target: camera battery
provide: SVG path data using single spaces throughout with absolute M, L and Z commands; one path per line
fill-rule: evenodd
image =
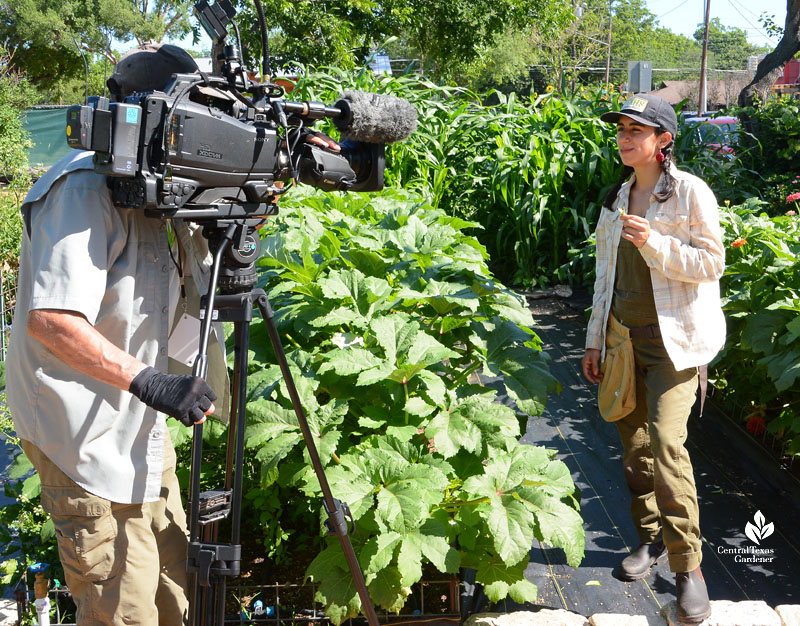
M 139 105 L 124 103 L 118 103 L 112 106 L 113 124 L 113 143 L 111 147 L 111 174 L 133 176 L 137 173 L 137 161 L 139 138 L 142 116 L 142 109 Z
M 92 127 L 94 108 L 90 106 L 82 105 L 75 105 L 68 107 L 67 112 L 66 137 L 68 145 L 73 148 L 87 150 L 91 149 Z

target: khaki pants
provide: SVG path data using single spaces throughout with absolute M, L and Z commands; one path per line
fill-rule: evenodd
M 696 489 L 691 462 L 685 445 L 689 413 L 695 401 L 698 384 L 697 367 L 679 371 L 675 370 L 660 338 L 633 340 L 636 371 L 636 410 L 616 423 L 623 446 L 623 464 L 625 477 L 631 497 L 631 512 L 641 543 L 653 543 L 661 534 L 668 549 L 670 568 L 673 572 L 688 572 L 699 566 L 702 558 L 702 547 Z
M 186 565 L 187 549 L 186 521 L 175 473 L 175 454 L 171 441 L 166 437 L 161 498 L 157 502 L 141 504 L 118 504 L 90 494 L 69 478 L 35 446 L 26 441 L 22 442 L 24 451 L 40 475 L 42 486 L 41 503 L 55 524 L 60 557 L 68 586 L 77 606 L 77 625 L 82 626 L 152 625 L 179 626 L 186 623 L 188 610 Z

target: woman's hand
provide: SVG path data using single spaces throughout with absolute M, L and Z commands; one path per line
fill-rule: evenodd
M 601 351 L 598 349 L 586 349 L 585 354 L 582 360 L 582 370 L 585 377 L 589 382 L 597 384 L 601 382 L 603 378 L 603 375 L 600 371 L 600 359 Z
M 622 237 L 632 242 L 637 248 L 641 248 L 645 243 L 649 237 L 650 233 L 650 226 L 647 219 L 636 215 L 624 215 L 620 218 L 623 222 L 623 226 Z

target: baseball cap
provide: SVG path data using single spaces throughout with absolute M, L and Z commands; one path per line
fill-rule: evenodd
M 628 99 L 618 111 L 611 111 L 602 115 L 600 119 L 605 122 L 616 123 L 622 115 L 647 126 L 659 127 L 671 133 L 674 138 L 677 133 L 677 116 L 671 105 L 659 97 L 649 94 L 636 94 Z
M 183 49 L 170 44 L 152 43 L 146 43 L 127 52 L 118 62 L 111 76 L 107 81 L 107 85 L 110 91 L 121 99 L 135 92 L 146 92 L 163 89 L 168 83 L 173 73 L 193 73 L 199 69 L 192 57 Z

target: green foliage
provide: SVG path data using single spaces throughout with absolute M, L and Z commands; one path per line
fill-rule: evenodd
M 541 414 L 548 392 L 557 389 L 525 303 L 489 275 L 484 248 L 460 231 L 474 225 L 434 209 L 413 193 L 388 190 L 376 196 L 291 195 L 277 220 L 264 234 L 263 277 L 303 405 L 334 495 L 347 502 L 359 526 L 352 539 L 374 602 L 386 610 L 398 612 L 426 563 L 449 574 L 472 566 L 492 601 L 509 595 L 519 602 L 535 599 L 535 588 L 523 576 L 533 538 L 564 549 L 569 563 L 576 567 L 583 555 L 583 533 L 576 491 L 567 468 L 545 449 L 517 443 L 528 417 Z M 255 321 L 251 328 L 252 370 L 248 382 L 247 444 L 260 464 L 261 489 L 291 488 L 293 504 L 319 507 L 319 490 L 281 374 L 268 349 L 264 325 Z M 358 613 L 360 604 L 337 539 L 330 538 L 309 568 L 308 577 L 320 583 L 318 595 L 335 624 Z M 502 374 L 508 404 L 497 402 L 497 382 L 488 383 Z
M 619 104 L 616 95 L 580 93 L 574 98 L 559 99 L 549 92 L 528 100 L 494 93 L 495 105 L 482 105 L 477 95 L 467 91 L 443 88 L 412 76 L 379 80 L 365 72 L 353 77 L 329 70 L 309 74 L 297 87 L 297 97 L 329 101 L 345 87 L 399 94 L 416 104 L 420 127 L 408 140 L 389 147 L 387 177 L 390 183 L 421 191 L 432 205 L 462 219 L 479 222 L 483 230 L 476 235 L 488 249 L 493 271 L 514 284 L 530 286 L 564 282 L 584 282 L 587 276 L 576 276 L 561 268 L 568 262 L 568 250 L 581 248 L 593 231 L 602 198 L 621 173 L 612 127 L 599 121 L 600 114 Z
M 721 23 L 718 17 L 714 17 L 709 21 L 708 42 L 708 50 L 710 55 L 709 66 L 718 69 L 724 69 L 739 70 L 747 67 L 747 61 L 749 56 L 757 55 L 768 51 L 768 47 L 758 47 L 748 42 L 746 30 L 736 27 L 727 27 Z M 701 24 L 694 34 L 694 38 L 698 43 L 702 42 L 704 35 L 704 29 Z
M 26 186 L 29 182 L 27 170 L 27 155 L 26 150 L 30 147 L 30 143 L 23 130 L 20 115 L 26 106 L 29 106 L 32 98 L 32 90 L 24 76 L 12 70 L 7 64 L 8 57 L 4 49 L 0 47 L 0 174 L 10 183 L 12 191 Z
M 12 500 L 8 503 L 0 506 L 0 586 L 13 585 L 26 574 L 28 567 L 37 562 L 47 563 L 55 568 L 56 576 L 63 580 L 63 572 L 60 566 L 53 523 L 43 509 L 39 501 L 41 486 L 38 474 L 33 473 L 32 465 L 21 449 L 20 441 L 14 434 L 12 420 L 5 401 L 5 392 L 0 394 L 0 439 L 11 452 L 11 461 L 2 473 L 4 480 L 3 488 L 5 497 Z
M 735 107 L 728 111 L 745 121 L 745 125 L 751 134 L 741 136 L 740 145 L 751 150 L 754 169 L 767 174 L 786 174 L 792 172 L 797 172 L 800 155 L 800 108 L 796 99 L 788 96 L 767 99 L 768 101 L 749 107 Z
M 425 73 L 444 80 L 453 80 L 491 45 L 499 34 L 535 21 L 553 26 L 562 23 L 569 12 L 564 3 L 557 0 L 476 0 L 470 3 L 454 3 L 443 0 L 394 0 L 390 2 L 372 2 L 365 0 L 350 0 L 334 3 L 289 3 L 278 0 L 265 0 L 262 4 L 269 21 L 271 55 L 275 56 L 276 63 L 292 68 L 299 64 L 336 65 L 343 68 L 352 68 L 364 62 L 376 48 L 384 47 L 390 38 L 398 38 L 392 49 L 402 51 L 401 58 L 411 55 L 419 60 Z M 261 48 L 257 30 L 242 33 L 250 49 L 255 55 Z M 242 22 L 257 24 L 252 0 L 247 0 L 243 5 Z
M 701 134 L 698 130 L 700 123 L 688 123 L 679 118 L 678 134 L 673 149 L 673 153 L 677 166 L 694 174 L 703 179 L 713 190 L 718 202 L 739 203 L 750 197 L 758 196 L 762 187 L 761 177 L 758 166 L 754 161 L 754 155 L 759 151 L 754 145 L 744 145 L 750 139 L 744 128 L 728 134 L 729 140 L 736 150 L 732 155 L 722 152 L 719 145 L 711 145 L 721 140 L 714 133 Z
M 131 2 L 127 0 L 95 0 L 88 2 L 81 0 L 4 0 L 3 10 L 10 25 L 10 31 L 20 47 L 33 46 L 53 46 L 73 55 L 77 52 L 77 48 L 104 56 L 112 61 L 116 60 L 112 45 L 114 40 L 126 42 L 134 38 L 141 42 L 149 40 L 158 41 L 168 35 L 177 39 L 190 32 L 190 10 L 193 4 L 190 0 L 171 0 L 167 2 Z
M 800 324 L 800 227 L 797 216 L 769 217 L 760 211 L 760 201 L 753 199 L 743 205 L 720 210 L 727 253 L 727 267 L 722 281 L 723 305 L 728 322 L 728 335 L 725 348 L 714 362 L 718 385 L 723 387 L 726 396 L 750 410 L 749 416 L 758 415 L 766 419 L 768 430 L 781 436 L 788 445 L 788 454 L 800 454 Z
M 28 172 L 27 150 L 31 145 L 22 127 L 20 114 L 29 101 L 32 91 L 26 80 L 19 74 L 11 70 L 6 66 L 0 66 L 0 177 L 8 182 L 0 185 L 0 222 L 3 226 L 0 230 L 0 286 L 6 298 L 14 291 L 20 248 L 22 229 L 22 222 L 19 213 L 19 205 L 30 184 L 30 176 Z M 6 58 L 4 49 L 0 46 L 0 64 Z

